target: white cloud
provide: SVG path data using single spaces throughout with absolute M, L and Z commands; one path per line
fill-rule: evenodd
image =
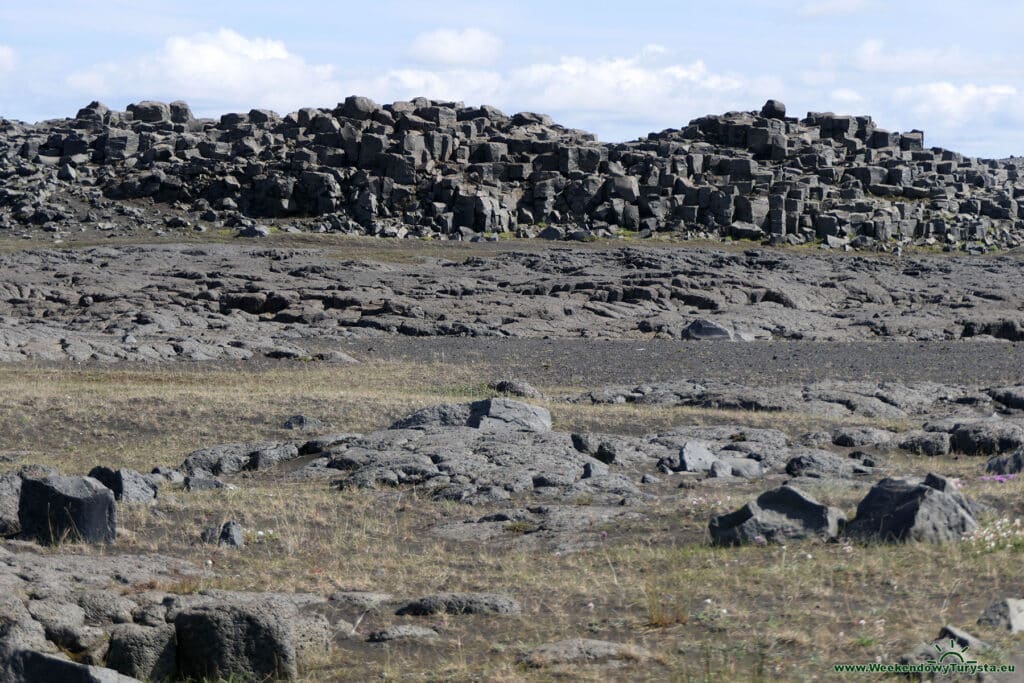
M 889 50 L 881 40 L 865 40 L 856 50 L 852 56 L 851 62 L 854 67 L 863 71 L 874 72 L 901 73 L 921 72 L 962 73 L 973 68 L 975 61 L 967 58 L 958 47 L 921 49 Z
M 799 12 L 802 16 L 811 17 L 815 17 L 838 16 L 851 14 L 864 9 L 867 3 L 863 0 L 814 0 L 816 1 L 807 2 L 800 6 Z
M 260 38 L 248 38 L 230 30 L 223 29 L 214 33 L 202 33 L 189 37 L 171 37 L 160 51 L 135 59 L 97 65 L 71 74 L 67 79 L 68 85 L 89 97 L 123 95 L 136 99 L 151 97 L 170 99 L 191 98 L 201 106 L 216 106 L 230 103 L 241 108 L 270 107 L 286 111 L 300 101 L 312 104 L 336 101 L 340 93 L 333 80 L 334 68 L 328 65 L 314 65 L 291 53 L 282 42 Z
M 14 70 L 16 62 L 16 56 L 12 47 L 0 44 L 0 75 Z
M 854 90 L 849 88 L 839 88 L 832 91 L 830 96 L 832 100 L 845 105 L 858 105 L 864 102 L 864 98 L 861 94 Z
M 1015 87 L 1008 85 L 996 85 L 982 86 L 969 83 L 960 85 L 947 82 L 935 82 L 897 88 L 892 96 L 898 105 L 908 109 L 925 124 L 930 121 L 939 131 L 971 122 L 980 122 L 995 115 L 1002 116 L 1015 112 L 1019 115 L 1024 111 L 1024 100 Z
M 702 60 L 676 64 L 663 46 L 647 45 L 636 56 L 585 58 L 571 55 L 505 70 L 451 65 L 417 68 L 395 68 L 379 71 L 343 72 L 331 65 L 310 64 L 280 41 L 247 37 L 226 29 L 217 32 L 170 38 L 156 53 L 85 68 L 66 78 L 69 85 L 87 99 L 102 98 L 129 101 L 145 99 L 185 99 L 199 115 L 216 115 L 229 111 L 246 111 L 253 107 L 269 107 L 283 113 L 305 106 L 331 106 L 353 92 L 384 102 L 421 96 L 499 106 L 510 112 L 529 110 L 551 114 L 563 124 L 592 129 L 604 139 L 619 139 L 667 127 L 680 127 L 696 116 L 738 108 L 754 109 L 766 98 L 784 96 L 783 83 L 777 79 L 762 80 L 712 71 Z
M 442 29 L 420 34 L 414 39 L 409 49 L 410 55 L 416 59 L 424 62 L 448 65 L 492 64 L 500 55 L 504 44 L 499 37 L 478 28 L 471 28 L 460 30 Z

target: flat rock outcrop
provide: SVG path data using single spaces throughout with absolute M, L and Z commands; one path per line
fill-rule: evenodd
M 771 250 L 724 251 L 711 249 L 524 247 L 456 260 L 427 257 L 414 264 L 343 260 L 317 250 L 268 249 L 210 244 L 202 246 L 130 246 L 61 250 L 17 251 L 0 255 L 0 267 L 7 275 L 0 285 L 0 360 L 93 361 L 245 360 L 259 357 L 349 362 L 352 358 L 337 351 L 338 344 L 383 336 L 503 338 L 675 339 L 703 345 L 762 340 L 841 341 L 868 340 L 1024 340 L 1024 270 L 1012 254 L 982 260 L 965 256 L 835 257 Z M 796 401 L 857 402 L 855 409 L 885 418 L 929 397 L 925 386 L 916 394 L 888 392 L 888 397 L 756 393 L 738 398 L 730 387 L 704 387 L 702 401 L 726 406 L 735 399 L 780 410 Z M 1017 410 L 1013 392 L 996 391 L 982 398 L 1004 410 Z M 694 332 L 726 328 L 730 335 Z M 663 387 L 666 391 L 694 392 L 688 387 Z

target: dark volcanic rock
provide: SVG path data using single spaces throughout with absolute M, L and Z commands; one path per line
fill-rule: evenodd
M 951 433 L 951 449 L 970 455 L 991 455 L 1013 450 L 1024 447 L 1024 425 L 1015 423 L 993 420 L 988 420 L 955 425 Z
M 297 676 L 297 658 L 291 625 L 270 606 L 247 605 L 243 606 L 219 603 L 190 608 L 179 612 L 173 621 L 178 645 L 178 666 L 180 675 L 201 678 L 215 678 L 236 675 L 260 680 L 293 679 Z
M 465 426 L 490 432 L 513 431 L 525 431 L 541 433 L 551 430 L 551 417 L 549 411 L 539 406 L 533 406 L 510 399 L 494 398 L 475 402 L 470 404 L 443 405 L 424 409 L 394 423 L 391 429 L 409 429 L 450 426 Z
M 799 489 L 788 485 L 763 493 L 754 501 L 735 512 L 713 518 L 708 526 L 713 542 L 723 545 L 735 545 L 757 543 L 784 543 L 790 539 L 809 539 L 832 540 L 838 535 L 840 523 L 845 519 L 839 510 L 822 505 Z
M 850 458 L 844 458 L 826 451 L 812 451 L 799 454 L 790 459 L 786 464 L 785 470 L 788 475 L 795 477 L 828 478 L 838 478 L 869 474 L 874 470 Z
M 89 472 L 89 476 L 99 481 L 114 492 L 116 500 L 128 503 L 151 503 L 157 498 L 157 487 L 145 476 L 133 470 L 125 469 L 112 470 L 105 467 L 95 467 Z
M 851 536 L 865 540 L 891 541 L 912 541 L 938 543 L 958 541 L 966 534 L 976 529 L 978 525 L 970 504 L 960 493 L 953 482 L 932 473 L 920 481 L 887 478 L 876 484 L 858 505 L 856 517 L 846 526 L 846 532 Z
M 985 467 L 986 472 L 996 475 L 1014 475 L 1024 472 L 1024 449 L 1020 449 L 1013 453 L 990 458 Z
M 396 611 L 396 615 L 428 616 L 438 614 L 518 614 L 522 611 L 520 604 L 514 599 L 506 595 L 491 593 L 441 593 L 417 599 L 401 607 Z
M 176 652 L 176 630 L 174 625 L 170 624 L 154 627 L 131 624 L 120 624 L 111 630 L 109 649 L 106 658 L 106 665 L 122 674 L 143 680 L 152 680 L 157 681 L 174 679 L 177 671 Z
M 89 477 L 51 476 L 43 479 L 26 478 L 22 483 L 19 507 L 19 517 L 22 534 L 47 544 L 59 543 L 66 540 L 94 543 L 103 542 L 112 543 L 117 537 L 117 517 L 114 493 L 98 481 Z

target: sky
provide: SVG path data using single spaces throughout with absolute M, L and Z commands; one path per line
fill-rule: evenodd
M 682 127 L 698 115 L 758 109 L 768 97 L 784 101 L 791 117 L 814 111 L 872 115 L 878 126 L 894 131 L 925 130 L 927 144 L 987 158 L 1024 154 L 1024 4 L 1018 0 L 973 2 L 853 0 L 784 0 L 580 2 L 574 1 L 398 0 L 306 3 L 131 0 L 28 2 L 0 0 L 0 116 L 29 122 L 69 116 L 94 99 L 118 110 L 143 99 L 186 100 L 200 117 L 266 107 L 284 114 L 305 106 L 331 107 L 353 93 L 384 103 L 420 96 L 496 106 L 507 112 L 532 111 L 550 114 L 563 125 L 589 130 L 606 142 L 634 139 L 649 132 Z

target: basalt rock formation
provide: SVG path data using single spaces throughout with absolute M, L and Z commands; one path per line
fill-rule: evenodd
M 761 110 L 700 117 L 681 129 L 669 129 L 632 142 L 606 144 L 587 132 L 565 128 L 544 115 L 524 112 L 509 116 L 490 106 L 472 107 L 422 98 L 380 106 L 367 98 L 352 96 L 333 109 L 306 108 L 284 116 L 265 110 L 226 114 L 218 120 L 194 118 L 186 103 L 140 102 L 119 113 L 95 101 L 70 118 L 31 125 L 0 119 L 0 230 L 43 228 L 56 233 L 89 224 L 100 230 L 203 229 L 212 226 L 238 227 L 247 237 L 267 234 L 270 228 L 466 240 L 507 233 L 556 239 L 612 236 L 627 231 L 800 243 L 819 239 L 834 247 L 864 247 L 908 240 L 976 252 L 1021 244 L 1024 186 L 1017 160 L 977 160 L 945 149 L 925 148 L 923 132 L 894 133 L 877 127 L 870 117 L 811 112 L 803 119 L 786 117 L 784 104 L 770 100 Z M 152 219 L 138 207 L 141 199 L 154 199 L 162 211 Z

